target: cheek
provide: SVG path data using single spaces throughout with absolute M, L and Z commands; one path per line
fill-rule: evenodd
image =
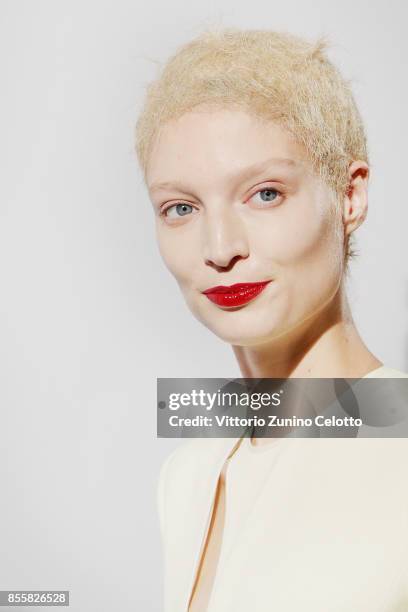
M 156 223 L 156 233 L 158 244 L 160 254 L 167 268 L 181 286 L 185 283 L 191 283 L 191 280 L 194 276 L 194 270 L 196 265 L 195 258 L 194 239 L 187 233 L 183 234 L 178 227 L 176 232 L 171 229 L 161 227 L 159 222 Z
M 293 313 L 309 312 L 317 308 L 337 291 L 343 272 L 343 248 L 336 221 L 331 212 L 319 213 L 313 215 L 307 214 L 299 215 L 295 218 L 281 219 L 282 223 L 269 224 L 259 228 L 255 241 L 257 253 L 261 261 L 268 261 L 268 267 L 274 276 L 287 299 L 286 308 Z
M 341 217 L 337 215 L 328 202 L 328 196 L 326 192 L 315 188 L 294 198 L 288 206 L 275 210 L 273 215 L 263 219 L 261 223 L 257 223 L 256 234 L 252 236 L 254 247 L 262 258 L 269 258 L 271 262 L 286 270 L 302 268 L 305 272 L 308 268 L 319 267 L 323 269 L 328 265 L 337 267 L 342 261 L 342 252 L 343 248 L 340 228 L 341 222 Z

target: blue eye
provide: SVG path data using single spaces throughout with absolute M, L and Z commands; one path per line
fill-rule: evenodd
M 261 199 L 265 202 L 269 202 L 274 200 L 278 197 L 279 193 L 277 190 L 273 189 L 264 189 L 259 191 L 254 195 L 260 194 Z
M 249 201 L 254 200 L 255 196 L 259 196 L 260 200 L 254 202 L 259 205 L 258 208 L 270 208 L 277 205 L 282 202 L 283 198 L 283 193 L 273 187 L 266 187 L 263 189 L 259 190 L 253 194 Z M 272 206 L 265 206 L 271 202 Z
M 261 200 L 262 199 L 265 201 L 271 201 L 275 199 L 279 193 L 275 190 L 270 189 L 266 189 L 259 192 L 261 194 L 265 194 L 265 197 L 261 196 Z
M 180 203 L 168 207 L 163 213 L 166 217 L 175 219 L 189 214 L 193 211 L 193 207 L 189 204 L 184 203 Z M 176 214 L 169 214 L 173 212 Z

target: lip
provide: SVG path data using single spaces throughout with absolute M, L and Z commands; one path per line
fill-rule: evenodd
M 202 292 L 207 298 L 218 306 L 229 307 L 234 307 L 246 304 L 256 298 L 271 281 L 271 280 L 254 283 L 239 283 L 229 286 L 218 286 L 212 287 Z

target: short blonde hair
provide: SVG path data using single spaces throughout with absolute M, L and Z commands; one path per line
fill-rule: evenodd
M 148 85 L 144 102 L 136 124 L 135 139 L 137 157 L 145 178 L 150 152 L 161 126 L 202 104 L 219 107 L 235 106 L 268 120 L 272 120 L 288 130 L 305 148 L 315 170 L 332 189 L 336 196 L 344 196 L 348 188 L 348 166 L 355 158 L 368 162 L 365 131 L 349 85 L 325 54 L 327 44 L 324 38 L 312 43 L 291 34 L 266 30 L 243 30 L 235 28 L 213 28 L 207 30 L 180 48 L 165 64 L 158 78 Z

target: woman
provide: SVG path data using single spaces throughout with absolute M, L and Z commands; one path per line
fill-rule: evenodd
M 312 44 L 291 35 L 265 31 L 222 30 L 206 32 L 179 50 L 150 87 L 136 129 L 137 153 L 156 216 L 158 241 L 162 257 L 178 283 L 193 314 L 217 336 L 232 346 L 244 378 L 339 378 L 408 377 L 405 373 L 386 367 L 365 345 L 352 319 L 345 290 L 345 277 L 352 252 L 351 235 L 366 218 L 369 169 L 364 129 L 348 85 L 326 57 L 323 43 Z M 404 482 L 408 447 L 405 439 L 240 439 L 191 440 L 175 450 L 162 466 L 158 494 L 165 559 L 166 612 L 298 611 L 329 612 L 408 610 L 408 488 Z

